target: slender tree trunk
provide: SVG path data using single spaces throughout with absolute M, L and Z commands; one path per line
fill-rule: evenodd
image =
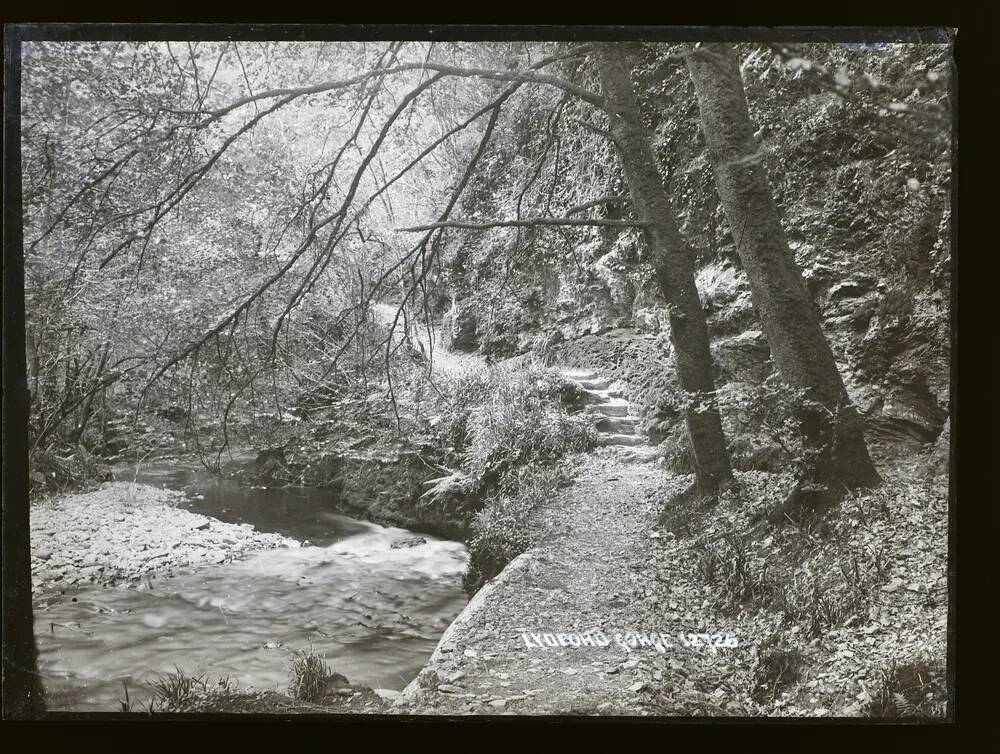
M 71 442 L 75 444 L 79 443 L 87 426 L 91 417 L 94 401 L 98 391 L 92 391 L 85 400 L 81 408 L 80 417 L 73 430 L 71 437 Z M 92 382 L 98 382 L 102 379 L 102 375 L 108 360 L 110 353 L 110 343 L 106 343 L 100 360 L 91 379 Z
M 26 326 L 26 334 L 27 350 L 30 355 L 28 359 L 28 373 L 31 395 L 36 399 L 38 395 L 39 383 L 40 361 L 38 344 L 32 332 Z
M 22 717 L 36 715 L 45 710 L 44 693 L 38 670 L 32 611 L 28 482 L 28 439 L 29 397 L 27 379 L 24 303 L 23 241 L 21 191 L 21 146 L 19 129 L 21 48 L 16 33 L 5 38 L 5 111 L 10 119 L 4 133 L 5 155 L 4 259 L 3 270 L 3 381 L 2 578 L 3 653 L 2 705 L 4 717 Z
M 806 481 L 818 483 L 836 495 L 844 489 L 877 484 L 879 480 L 864 439 L 861 418 L 850 400 L 823 330 L 819 311 L 811 299 L 783 231 L 750 120 L 736 52 L 732 45 L 715 43 L 700 46 L 686 57 L 699 102 L 702 126 L 712 161 L 718 190 L 741 260 L 748 275 L 753 302 L 762 320 L 774 362 L 784 382 L 807 393 L 826 410 L 808 410 L 803 413 L 802 430 L 807 443 L 818 454 Z
M 687 408 L 685 418 L 695 467 L 697 492 L 711 495 L 732 480 L 732 472 L 717 404 L 707 326 L 695 283 L 693 254 L 679 231 L 675 213 L 662 181 L 653 152 L 648 131 L 642 124 L 630 75 L 635 59 L 634 45 L 608 43 L 596 46 L 596 57 L 612 134 L 619 149 L 634 209 L 639 221 L 644 223 L 643 234 L 651 255 L 659 285 L 668 305 L 670 334 L 680 387 L 704 409 Z

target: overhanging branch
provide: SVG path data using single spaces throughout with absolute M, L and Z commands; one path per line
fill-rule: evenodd
M 324 82 L 309 86 L 272 89 L 243 97 L 223 107 L 209 111 L 191 111 L 192 114 L 203 114 L 209 116 L 200 124 L 204 126 L 243 106 L 265 99 L 279 97 L 295 99 L 300 97 L 345 89 L 360 84 L 377 75 L 386 75 L 417 71 L 431 71 L 450 76 L 476 78 L 512 82 L 545 84 L 565 91 L 599 108 L 603 108 L 603 98 L 594 92 L 555 76 L 537 72 L 538 64 L 525 71 L 506 71 L 464 67 L 423 61 L 411 63 L 403 63 L 391 67 L 363 73 L 343 80 Z M 543 64 L 584 54 L 591 50 L 588 45 L 584 45 L 561 55 L 556 55 L 546 59 Z
M 643 224 L 636 221 L 562 217 L 556 218 L 541 217 L 530 219 L 485 222 L 449 221 L 432 223 L 425 225 L 394 229 L 400 232 L 421 232 L 443 228 L 483 230 L 499 227 L 569 226 L 643 227 Z

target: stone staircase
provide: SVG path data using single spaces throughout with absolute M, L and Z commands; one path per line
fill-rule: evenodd
M 562 376 L 579 384 L 583 390 L 587 413 L 593 417 L 599 435 L 598 442 L 603 446 L 630 448 L 636 453 L 645 455 L 647 450 L 651 456 L 653 450 L 639 428 L 641 420 L 639 416 L 631 413 L 630 404 L 623 396 L 623 392 L 615 388 L 609 380 L 601 378 L 595 371 L 579 369 L 565 369 L 561 371 Z

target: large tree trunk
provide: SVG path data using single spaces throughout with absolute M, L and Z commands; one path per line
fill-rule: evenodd
M 644 226 L 643 233 L 669 312 L 670 332 L 679 384 L 692 401 L 684 413 L 695 467 L 697 492 L 709 496 L 732 480 L 732 472 L 717 404 L 707 326 L 695 283 L 693 254 L 679 231 L 675 213 L 662 181 L 653 152 L 648 131 L 642 124 L 629 71 L 634 67 L 635 53 L 633 44 L 597 44 L 596 57 L 612 134 L 619 149 L 635 213 Z
M 880 480 L 868 453 L 861 418 L 849 398 L 821 324 L 820 313 L 811 299 L 784 234 L 749 116 L 736 51 L 731 45 L 714 43 L 700 46 L 686 57 L 699 102 L 702 126 L 713 164 L 717 187 L 739 255 L 748 276 L 753 302 L 761 318 L 773 359 L 784 383 L 808 391 L 810 397 L 826 410 L 805 410 L 802 419 L 803 435 L 816 456 L 808 471 L 806 481 L 817 483 L 836 495 L 844 489 L 876 484 Z
M 19 128 L 13 127 L 4 130 L 5 164 L 4 187 L 7 193 L 4 211 L 3 318 L 3 464 L 2 497 L 3 657 L 2 704 L 4 717 L 22 717 L 44 712 L 44 695 L 38 672 L 32 610 L 28 484 L 28 424 L 29 396 L 27 380 L 24 305 L 23 243 L 21 192 L 21 149 Z M 14 35 L 6 40 L 9 65 L 5 67 L 5 109 L 14 125 L 20 121 L 20 43 Z

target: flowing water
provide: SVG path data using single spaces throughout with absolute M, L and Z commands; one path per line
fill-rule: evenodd
M 426 544 L 393 550 L 392 543 L 413 534 L 407 530 L 376 525 L 340 515 L 329 491 L 282 489 L 252 490 L 175 463 L 159 461 L 140 470 L 137 481 L 184 490 L 203 499 L 192 499 L 184 507 L 231 523 L 252 523 L 260 531 L 280 533 L 308 543 L 300 549 L 280 549 L 256 553 L 239 562 L 183 572 L 155 580 L 151 589 L 85 586 L 69 589 L 35 608 L 36 632 L 50 708 L 83 711 L 118 710 L 126 686 L 133 701 L 149 698 L 148 681 L 179 668 L 192 675 L 229 677 L 245 687 L 285 690 L 293 651 L 313 649 L 348 680 L 378 688 L 401 689 L 419 672 L 444 630 L 466 604 L 460 581 L 467 557 L 464 545 L 427 536 Z

